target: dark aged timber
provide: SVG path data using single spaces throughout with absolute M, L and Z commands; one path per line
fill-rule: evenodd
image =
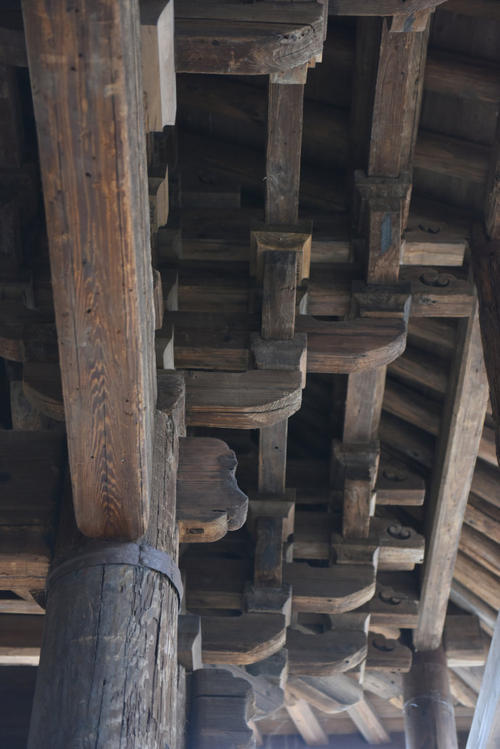
M 0 6 L 0 742 L 8 749 L 299 749 L 305 746 L 391 746 L 397 749 L 493 749 L 499 741 L 500 480 L 499 215 L 500 14 L 495 0 L 75 0 L 9 0 Z

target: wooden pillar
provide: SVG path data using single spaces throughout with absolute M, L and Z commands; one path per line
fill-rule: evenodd
M 150 526 L 140 545 L 86 540 L 64 527 L 59 534 L 61 548 L 49 579 L 46 618 L 28 744 L 28 749 L 67 749 L 72 746 L 91 746 L 97 749 L 142 749 L 175 748 L 177 677 L 177 623 L 179 595 L 168 574 L 161 570 L 168 561 L 162 551 L 170 555 L 175 576 L 177 553 L 177 537 L 175 514 L 178 438 L 184 411 L 184 385 L 176 375 L 170 375 L 171 383 L 164 393 L 171 401 L 164 413 L 157 413 L 154 438 L 152 510 Z M 140 547 L 141 559 L 136 558 Z
M 407 749 L 458 749 L 453 703 L 450 690 L 445 652 L 442 647 L 435 650 L 418 652 L 414 654 L 412 669 L 404 678 L 404 713 L 406 745 Z

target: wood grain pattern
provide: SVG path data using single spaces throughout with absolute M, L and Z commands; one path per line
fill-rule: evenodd
M 480 336 L 477 306 L 470 320 L 462 324 L 461 339 L 454 366 L 452 386 L 449 392 L 444 421 L 433 473 L 428 520 L 429 531 L 419 616 L 419 623 L 415 637 L 415 644 L 421 650 L 437 648 L 441 639 L 461 529 L 485 416 L 488 390 Z
M 135 539 L 144 533 L 147 525 L 150 492 L 154 394 L 152 279 L 149 245 L 149 222 L 140 66 L 140 31 L 137 5 L 107 0 L 68 7 L 64 0 L 39 0 L 24 3 L 23 10 L 40 152 L 51 261 L 52 276 L 75 507 L 78 525 L 86 535 Z
M 181 543 L 201 543 L 217 541 L 229 531 L 239 529 L 245 521 L 247 512 L 248 500 L 246 496 L 238 487 L 235 476 L 237 462 L 234 452 L 221 440 L 211 438 L 192 437 L 181 440 L 180 447 L 179 467 L 177 477 L 177 520 Z
M 316 635 L 303 633 L 290 627 L 287 632 L 286 645 L 289 655 L 289 674 L 294 675 L 321 676 L 329 676 L 336 673 L 348 671 L 363 661 L 366 656 L 366 636 L 364 632 L 352 629 L 329 631 Z
M 300 179 L 300 161 L 302 141 L 302 116 L 304 87 L 302 85 L 269 83 L 267 151 L 266 156 L 266 222 L 273 224 L 295 224 L 298 219 L 298 210 Z
M 375 571 L 372 565 L 352 565 L 340 564 L 322 568 L 313 567 L 306 563 L 295 562 L 285 565 L 284 578 L 285 582 L 292 585 L 294 611 L 309 611 L 325 613 L 341 613 L 355 609 L 362 605 L 372 598 L 375 588 Z
M 286 629 L 285 617 L 281 614 L 267 614 L 250 613 L 235 617 L 218 617 L 208 616 L 202 618 L 202 636 L 203 662 L 209 664 L 224 664 L 245 665 L 259 661 L 272 655 L 284 646 Z
M 175 44 L 176 72 L 257 75 L 286 71 L 304 64 L 321 52 L 323 43 L 323 7 L 314 3 L 299 3 L 286 7 L 280 2 L 269 2 L 258 6 L 238 3 L 230 0 L 223 3 L 205 0 L 201 5 L 195 0 L 177 0 L 175 12 L 176 35 Z
M 329 7 L 329 15 L 336 15 L 391 16 L 399 13 L 410 14 L 422 10 L 435 8 L 446 0 L 406 0 L 403 6 L 399 0 L 331 0 Z
M 186 373 L 187 413 L 187 423 L 192 426 L 209 426 L 248 429 L 272 425 L 282 421 L 299 409 L 302 395 L 300 373 L 268 370 L 255 370 L 244 373 L 226 373 L 192 372 Z

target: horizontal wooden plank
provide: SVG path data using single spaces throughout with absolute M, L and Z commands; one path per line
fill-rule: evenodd
M 321 53 L 323 41 L 323 8 L 313 3 L 298 3 L 286 8 L 279 2 L 254 5 L 247 5 L 228 0 L 222 3 L 206 2 L 201 4 L 190 0 L 180 0 L 175 7 L 176 36 L 175 41 L 176 72 L 257 75 L 285 71 L 304 64 Z

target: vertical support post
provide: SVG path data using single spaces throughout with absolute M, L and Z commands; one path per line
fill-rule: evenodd
M 176 569 L 178 543 L 175 517 L 178 438 L 183 433 L 184 385 L 179 375 L 166 375 L 171 379 L 161 395 L 166 411 L 157 412 L 154 437 L 152 512 L 148 532 L 140 544 L 106 543 L 86 540 L 76 531 L 69 502 L 69 520 L 60 529 L 60 546 L 49 582 L 45 627 L 29 734 L 28 749 L 66 749 L 70 746 L 91 746 L 97 749 L 125 749 L 129 747 L 173 747 L 176 732 L 178 594 L 169 577 L 157 568 L 166 562 L 165 552 L 170 555 L 172 569 Z
M 453 703 L 449 683 L 446 659 L 443 647 L 434 650 L 415 653 L 411 670 L 404 678 L 404 713 L 406 745 L 407 749 L 458 749 Z
M 304 85 L 299 84 L 277 83 L 270 81 L 268 100 L 268 125 L 266 167 L 266 222 L 272 224 L 295 224 L 298 219 L 298 211 L 300 180 L 300 166 L 302 139 L 302 121 Z

